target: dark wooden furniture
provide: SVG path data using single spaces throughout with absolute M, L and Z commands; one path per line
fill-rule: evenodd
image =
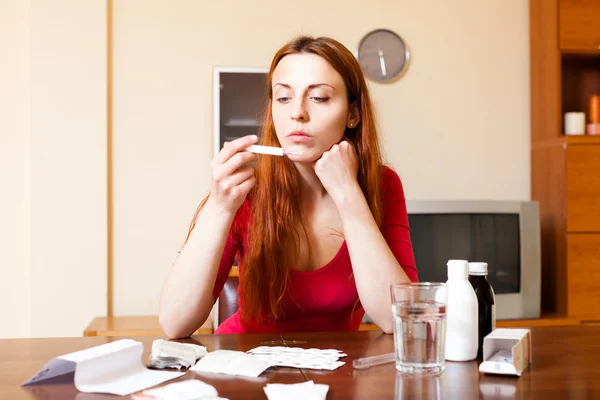
M 581 111 L 586 113 L 586 122 L 589 122 L 589 99 L 592 94 L 600 94 L 600 0 L 530 0 L 531 120 L 531 198 L 540 202 L 542 245 L 542 311 L 591 323 L 600 321 L 600 268 L 600 157 L 600 136 L 563 136 L 563 116 L 565 112 Z
M 367 370 L 354 370 L 351 361 L 358 357 L 387 353 L 393 351 L 393 336 L 376 331 L 345 333 L 305 333 L 274 335 L 199 335 L 185 341 L 206 345 L 209 350 L 220 349 L 245 350 L 264 344 L 339 349 L 347 353 L 346 364 L 335 371 L 320 371 L 283 368 L 269 369 L 255 380 L 221 376 L 211 376 L 189 372 L 182 379 L 200 379 L 215 386 L 221 396 L 231 399 L 267 399 L 262 388 L 268 383 L 293 383 L 309 380 L 330 385 L 328 399 L 422 399 L 504 399 L 508 398 L 529 399 L 600 398 L 600 365 L 597 361 L 600 357 L 600 327 L 577 326 L 551 327 L 532 327 L 532 363 L 521 377 L 504 377 L 478 374 L 478 361 L 459 363 L 449 362 L 443 374 L 435 378 L 406 378 L 396 372 L 394 364 L 380 365 Z M 30 377 L 50 359 L 56 356 L 108 342 L 117 339 L 108 337 L 87 337 L 81 338 L 33 339 L 0 339 L 0 392 L 6 399 L 114 399 L 118 397 L 106 395 L 79 393 L 71 383 L 57 383 L 23 388 L 18 385 Z M 144 343 L 144 359 L 147 359 L 153 337 L 133 337 Z

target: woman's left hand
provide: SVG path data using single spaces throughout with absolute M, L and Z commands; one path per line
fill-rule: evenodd
M 340 205 L 343 201 L 352 196 L 357 188 L 360 190 L 357 179 L 358 167 L 358 161 L 356 152 L 353 145 L 344 139 L 341 143 L 333 145 L 330 150 L 323 153 L 320 159 L 315 162 L 314 168 L 317 175 L 325 189 L 332 198 L 336 205 Z

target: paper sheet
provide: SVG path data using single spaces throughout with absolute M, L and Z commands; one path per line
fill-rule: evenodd
M 138 394 L 132 395 L 132 399 L 137 400 L 196 400 L 200 399 L 205 400 L 222 400 L 223 398 L 219 397 L 218 393 L 214 387 L 199 380 L 185 380 L 183 381 L 174 383 L 155 389 L 146 390 Z
M 263 389 L 269 400 L 322 400 L 326 399 L 327 394 L 329 387 L 328 385 L 320 384 L 315 384 L 311 381 L 295 384 L 267 384 Z
M 207 354 L 207 355 L 198 361 L 190 370 L 200 372 L 204 372 L 224 374 L 251 377 L 257 377 L 265 370 L 272 365 L 266 362 L 253 357 L 243 352 L 227 350 L 216 350 Z
M 33 377 L 21 385 L 22 386 L 41 383 L 54 377 L 75 371 L 74 378 L 74 383 L 78 391 L 92 393 L 107 393 L 119 395 L 127 395 L 184 375 L 184 372 L 156 371 L 147 369 L 142 362 L 143 344 L 130 339 L 123 339 L 117 341 L 57 357 L 51 360 Z

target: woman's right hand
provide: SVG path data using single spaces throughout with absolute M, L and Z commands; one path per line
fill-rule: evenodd
M 211 162 L 211 176 L 212 176 L 210 201 L 214 202 L 222 211 L 233 214 L 235 214 L 256 182 L 254 175 L 254 168 L 250 166 L 241 166 L 258 158 L 256 154 L 244 151 L 248 147 L 256 143 L 258 139 L 256 135 L 249 135 L 237 139 L 230 142 L 226 142 L 223 148 Z

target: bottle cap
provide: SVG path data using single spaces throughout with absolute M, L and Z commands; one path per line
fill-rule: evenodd
M 471 262 L 468 264 L 469 268 L 469 274 L 472 275 L 487 275 L 488 273 L 488 264 L 484 262 Z
M 448 274 L 449 279 L 455 278 L 459 278 L 468 279 L 468 274 L 469 268 L 467 260 L 449 260 L 447 264 Z

